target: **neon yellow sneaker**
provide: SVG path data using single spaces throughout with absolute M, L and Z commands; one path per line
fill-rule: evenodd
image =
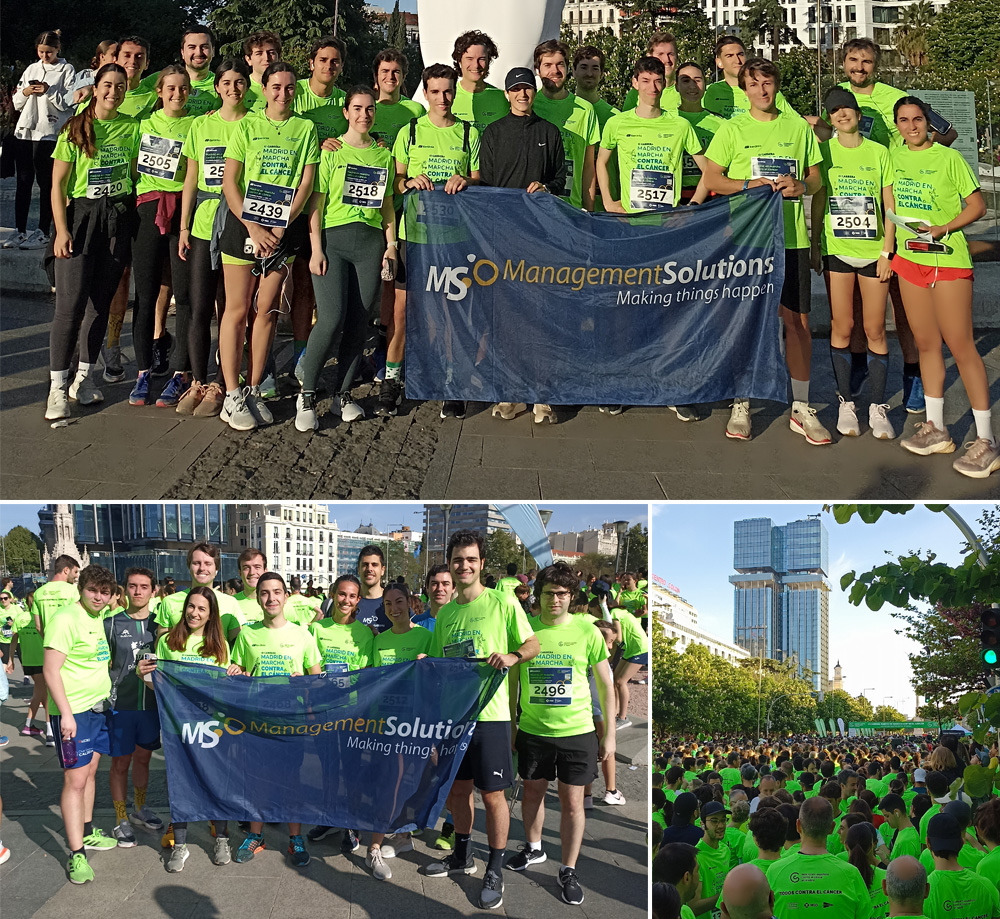
M 84 848 L 92 850 L 105 850 L 117 848 L 117 839 L 108 835 L 101 828 L 94 828 L 91 833 L 83 838 Z
M 85 855 L 81 853 L 71 855 L 67 866 L 70 882 L 74 884 L 81 885 L 94 880 L 95 876 L 93 870 L 89 865 L 88 861 Z

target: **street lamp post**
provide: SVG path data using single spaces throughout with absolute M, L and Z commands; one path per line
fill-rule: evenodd
M 771 714 L 775 703 L 779 698 L 789 695 L 783 692 L 776 695 L 769 704 L 767 711 L 765 732 L 769 737 L 770 733 Z
M 450 514 L 453 504 L 440 504 L 444 519 L 444 525 L 442 545 L 443 556 L 442 560 L 444 564 L 448 564 L 447 553 L 447 549 L 449 532 Z

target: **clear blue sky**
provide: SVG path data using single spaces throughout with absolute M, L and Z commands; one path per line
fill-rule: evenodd
M 400 10 L 404 12 L 417 12 L 417 0 L 400 0 Z M 370 0 L 372 5 L 387 10 L 391 12 L 394 8 L 395 0 Z
M 637 523 L 648 525 L 648 504 L 624 504 L 602 503 L 579 504 L 552 502 L 543 502 L 540 507 L 554 510 L 548 531 L 576 531 L 599 527 L 603 522 L 624 519 L 629 521 L 630 525 Z M 328 503 L 331 515 L 342 529 L 354 530 L 361 524 L 372 524 L 382 532 L 405 524 L 416 530 L 422 529 L 423 503 L 386 503 L 382 502 L 358 503 Z M 8 503 L 0 505 L 0 533 L 5 533 L 15 526 L 22 525 L 34 532 L 38 532 L 37 512 L 43 505 L 36 503 Z
M 753 517 L 770 517 L 776 526 L 819 512 L 829 534 L 830 582 L 829 632 L 831 672 L 838 658 L 842 664 L 846 690 L 855 696 L 863 691 L 874 706 L 887 703 L 912 716 L 915 706 L 908 655 L 920 649 L 894 631 L 898 622 L 890 617 L 887 606 L 877 613 L 850 605 L 838 584 L 843 573 L 853 570 L 860 574 L 886 561 L 886 550 L 894 556 L 914 550 L 935 551 L 938 561 L 957 565 L 962 559 L 963 536 L 948 518 L 918 506 L 905 515 L 885 514 L 875 525 L 866 525 L 854 517 L 847 525 L 840 525 L 817 503 L 764 504 L 655 505 L 651 531 L 652 572 L 674 584 L 699 613 L 699 625 L 714 635 L 732 641 L 733 589 L 727 578 L 733 573 L 733 521 Z M 977 533 L 979 516 L 990 504 L 955 504 L 956 508 Z

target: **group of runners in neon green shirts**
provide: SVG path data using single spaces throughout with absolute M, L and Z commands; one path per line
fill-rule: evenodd
M 769 909 L 776 919 L 785 919 L 821 905 L 831 916 L 858 919 L 901 917 L 994 919 L 1000 915 L 1000 799 L 992 797 L 975 805 L 964 791 L 949 788 L 958 770 L 953 752 L 942 745 L 921 760 L 911 751 L 858 747 L 820 750 L 814 743 L 768 749 L 712 742 L 684 745 L 658 756 L 653 772 L 654 840 L 654 916 L 726 916 L 736 919 L 754 919 Z
M 282 577 L 266 570 L 266 557 L 257 549 L 244 550 L 239 559 L 242 590 L 233 597 L 213 587 L 221 557 L 218 548 L 201 542 L 187 552 L 191 588 L 155 599 L 156 577 L 146 568 L 130 568 L 125 574 L 126 607 L 121 609 L 113 574 L 98 565 L 81 568 L 73 558 L 60 557 L 55 578 L 35 592 L 32 611 L 15 619 L 14 649 L 19 641 L 26 673 L 38 656 L 51 726 L 65 778 L 62 808 L 69 848 L 68 879 L 79 885 L 95 879 L 86 852 L 137 845 L 134 827 L 163 833 L 166 870 L 180 872 L 190 855 L 185 822 L 164 823 L 146 804 L 151 754 L 160 747 L 158 714 L 150 675 L 159 660 L 208 662 L 234 677 L 339 673 L 431 657 L 477 657 L 509 674 L 483 712 L 448 797 L 446 824 L 435 846 L 453 851 L 419 870 L 429 878 L 478 872 L 471 848 L 475 788 L 484 801 L 490 849 L 479 906 L 493 909 L 503 904 L 503 868 L 522 871 L 547 859 L 541 844 L 546 788 L 555 779 L 563 815 L 558 880 L 563 901 L 574 905 L 584 898 L 576 867 L 584 833 L 585 811 L 593 806 L 591 784 L 603 771 L 608 805 L 626 803 L 614 784 L 615 739 L 620 701 L 609 660 L 613 656 L 630 673 L 648 663 L 648 640 L 626 603 L 638 609 L 634 576 L 624 578 L 617 602 L 609 589 L 581 594 L 579 576 L 562 562 L 539 571 L 533 585 L 535 614 L 529 616 L 509 591 L 486 588 L 482 582 L 483 537 L 463 530 L 449 539 L 448 564 L 433 567 L 426 577 L 429 611 L 412 619 L 409 589 L 400 581 L 384 586 L 373 627 L 357 621 L 363 598 L 374 593 L 353 575 L 340 576 L 331 587 L 328 617 L 317 599 L 289 592 Z M 262 823 L 249 821 L 243 843 L 232 853 L 226 821 L 212 821 L 215 865 L 249 861 L 265 847 Z M 388 829 L 372 833 L 365 860 L 377 880 L 391 879 L 390 858 L 414 848 L 409 833 L 386 840 Z M 100 755 L 111 755 L 111 788 L 117 823 L 110 835 L 93 825 L 95 779 Z M 508 858 L 509 807 L 504 793 L 514 780 L 511 750 L 516 748 L 524 792 L 524 846 Z M 296 868 L 311 861 L 300 824 L 289 823 L 288 857 Z M 345 855 L 360 848 L 357 831 L 343 827 L 341 848 Z M 337 828 L 317 826 L 307 837 L 316 843 Z M 135 807 L 128 809 L 127 782 L 131 768 Z

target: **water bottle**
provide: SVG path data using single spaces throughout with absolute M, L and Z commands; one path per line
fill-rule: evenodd
M 62 761 L 64 768 L 70 768 L 76 765 L 77 761 L 77 747 L 75 739 L 62 740 L 61 747 Z

